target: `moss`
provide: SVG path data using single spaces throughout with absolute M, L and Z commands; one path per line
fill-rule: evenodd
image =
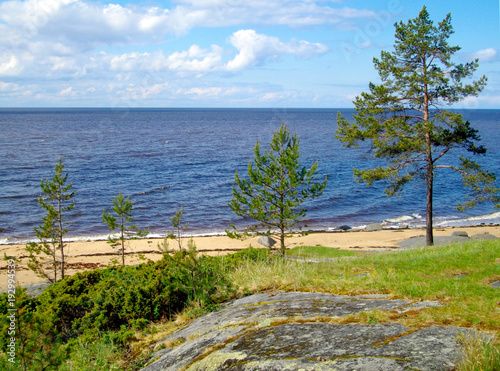
M 243 305 L 244 308 L 249 307 L 254 307 L 259 306 L 266 305 L 278 302 L 279 301 L 267 301 L 263 302 L 251 303 Z M 256 308 L 252 308 L 250 309 L 254 309 Z
M 184 370 L 189 371 L 210 371 L 219 369 L 223 366 L 226 367 L 234 365 L 240 361 L 245 359 L 248 356 L 242 352 L 232 352 L 228 353 L 224 352 L 212 352 L 204 358 L 193 364 L 188 368 Z
M 190 368 L 196 366 L 197 363 L 202 361 L 213 353 L 225 347 L 229 344 L 257 330 L 255 328 L 251 328 L 238 335 L 229 337 L 223 342 L 212 346 L 206 349 L 202 354 L 195 358 L 187 365 L 180 370 L 181 371 L 193 370 L 197 370 L 197 368 Z
M 146 367 L 160 359 L 163 356 L 161 355 L 160 355 L 156 357 L 151 360 L 144 365 L 143 367 Z
M 177 338 L 175 339 L 169 340 L 163 343 L 165 349 L 166 348 L 174 348 L 186 342 L 186 339 L 182 337 L 181 338 Z

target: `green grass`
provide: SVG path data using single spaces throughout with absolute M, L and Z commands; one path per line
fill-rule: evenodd
M 500 370 L 500 342 L 498 338 L 486 339 L 484 337 L 468 335 L 464 336 L 462 335 L 459 339 L 463 347 L 463 359 L 456 369 L 458 371 L 496 371 Z
M 103 339 L 100 339 L 94 342 L 84 342 L 78 339 L 74 352 L 72 352 L 71 357 L 57 370 L 62 371 L 103 371 L 120 370 L 121 368 L 116 364 L 120 359 L 121 353 L 120 348 L 111 342 Z
M 306 258 L 318 258 L 322 259 L 327 258 L 334 258 L 354 256 L 359 256 L 359 253 L 343 250 L 320 246 L 298 246 L 286 251 L 287 256 L 294 256 Z

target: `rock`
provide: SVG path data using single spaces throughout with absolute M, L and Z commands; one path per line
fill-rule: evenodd
M 30 297 L 36 297 L 43 293 L 47 287 L 48 287 L 52 284 L 49 282 L 45 283 L 42 283 L 34 284 L 26 286 L 26 294 Z
M 343 225 L 336 228 L 336 230 L 338 230 L 345 231 L 353 229 L 349 226 L 347 225 Z
M 491 282 L 490 287 L 495 288 L 500 288 L 500 281 L 496 281 L 492 283 Z
M 258 239 L 258 243 L 268 248 L 271 248 L 278 242 L 272 238 L 268 236 L 262 236 Z
M 46 288 L 50 286 L 52 284 L 49 282 L 46 282 L 42 283 L 38 283 L 25 286 L 22 287 L 25 288 L 26 294 L 29 297 L 36 297 L 40 295 L 44 292 Z M 6 293 L 9 291 L 7 290 L 2 290 L 0 293 Z
M 499 238 L 493 235 L 487 233 L 483 233 L 481 234 L 476 234 L 471 236 L 470 238 L 474 240 L 498 240 Z
M 466 231 L 455 231 L 452 233 L 452 237 L 463 237 L 467 238 L 469 237 Z
M 453 370 L 461 357 L 457 334 L 472 330 L 453 327 L 431 326 L 423 329 L 406 327 L 399 323 L 364 324 L 358 323 L 340 323 L 339 317 L 374 310 L 405 312 L 418 310 L 442 304 L 435 302 L 412 303 L 404 300 L 392 300 L 382 296 L 345 296 L 305 292 L 287 293 L 279 292 L 275 294 L 258 294 L 236 300 L 227 304 L 224 309 L 203 316 L 163 339 L 157 344 L 177 344 L 156 352 L 143 370 L 147 371 L 174 370 L 204 371 L 219 370 L 326 370 Z
M 396 243 L 400 247 L 399 250 L 407 250 L 426 247 L 426 237 L 415 237 Z M 465 242 L 469 240 L 469 238 L 458 236 L 434 236 L 434 245 L 444 245 L 449 244 L 455 242 Z
M 377 223 L 372 223 L 367 226 L 365 230 L 368 231 L 377 231 L 382 230 L 382 228 L 381 224 Z

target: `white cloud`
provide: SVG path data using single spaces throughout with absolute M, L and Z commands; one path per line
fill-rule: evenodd
M 316 54 L 324 54 L 328 49 L 326 46 L 318 43 L 310 43 L 306 41 L 301 41 L 293 40 L 288 43 L 281 42 L 278 38 L 256 33 L 254 30 L 241 30 L 236 32 L 230 37 L 229 41 L 239 52 L 235 58 L 227 63 L 227 70 L 232 71 L 240 70 L 244 68 L 258 64 L 270 58 L 276 58 L 283 55 L 294 55 L 300 57 L 308 58 Z
M 0 21 L 4 21 L 0 28 L 0 43 L 25 47 L 29 43 L 36 41 L 51 44 L 56 42 L 71 50 L 88 50 L 99 46 L 129 43 L 145 43 L 153 40 L 160 41 L 168 34 L 181 35 L 196 27 L 219 27 L 240 25 L 249 23 L 269 25 L 285 25 L 289 27 L 298 27 L 306 25 L 335 24 L 345 20 L 373 18 L 375 12 L 348 8 L 336 8 L 307 0 L 275 0 L 239 1 L 235 0 L 209 1 L 180 1 L 171 9 L 149 6 L 106 4 L 81 0 L 29 0 L 23 1 L 15 0 L 0 3 Z
M 4 55 L 0 56 L 0 76 L 10 76 L 19 74 L 22 70 L 23 68 L 21 64 L 20 66 L 19 60 L 16 56 L 11 54 L 12 55 Z
M 214 27 L 225 26 L 232 26 L 244 24 L 283 25 L 290 27 L 298 27 L 325 24 L 338 24 L 345 20 L 373 18 L 376 13 L 365 10 L 359 10 L 347 7 L 339 8 L 326 5 L 324 1 L 304 0 L 254 0 L 250 1 L 238 0 L 177 0 L 179 5 L 172 10 L 173 32 L 182 33 L 193 27 L 206 26 Z M 342 3 L 342 0 L 335 0 L 328 3 Z
M 499 54 L 497 50 L 492 48 L 489 48 L 481 50 L 471 54 L 473 59 L 479 58 L 479 62 L 491 62 L 497 60 L 498 60 Z
M 263 63 L 269 59 L 275 59 L 287 55 L 291 55 L 301 58 L 309 58 L 326 52 L 328 49 L 324 44 L 293 40 L 289 42 L 282 42 L 276 37 L 259 34 L 253 30 L 241 30 L 233 33 L 229 40 L 236 50 L 237 54 L 229 61 L 224 61 L 224 56 L 231 56 L 231 52 L 217 45 L 213 45 L 208 49 L 202 48 L 195 44 L 183 51 L 174 52 L 167 56 L 161 51 L 150 53 L 140 53 L 134 52 L 117 55 L 110 55 L 102 54 L 98 57 L 108 64 L 111 71 L 129 72 L 146 71 L 153 73 L 164 71 L 187 72 L 199 72 L 203 73 L 219 71 L 236 71 Z
M 200 48 L 196 45 L 192 45 L 187 51 L 180 52 L 176 52 L 167 57 L 166 62 L 167 66 L 171 70 L 204 71 L 208 71 L 218 69 L 222 58 L 223 50 L 222 48 L 216 45 L 212 45 L 210 50 Z
M 16 84 L 12 83 L 8 83 L 1 81 L 0 82 L 0 91 L 10 91 L 19 90 L 19 86 Z
M 195 87 L 197 88 L 192 88 L 186 91 L 185 94 L 188 95 L 194 95 L 198 97 L 210 97 L 219 96 L 222 94 L 223 90 L 222 88 L 218 87 L 201 88 Z
M 3 21 L 2 30 L 7 30 L 10 37 L 0 37 L 0 44 L 28 48 L 33 42 L 44 42 L 49 48 L 54 42 L 58 43 L 71 50 L 89 50 L 98 46 L 128 43 L 140 43 L 152 40 L 160 41 L 168 31 L 169 10 L 150 7 L 125 7 L 115 4 L 104 5 L 100 3 L 77 0 L 28 0 L 26 1 L 11 1 L 0 3 L 0 21 Z
M 30 103 L 35 99 L 49 103 L 80 100 L 85 105 L 91 99 L 99 104 L 115 100 L 136 100 L 154 97 L 176 97 L 177 88 L 181 90 L 180 96 L 189 98 L 222 96 L 234 99 L 239 96 L 249 100 L 261 98 L 265 100 L 281 99 L 286 96 L 279 85 L 269 91 L 264 88 L 239 88 L 246 83 L 239 80 L 238 72 L 289 56 L 297 58 L 310 58 L 327 52 L 327 46 L 313 41 L 311 36 L 302 37 L 298 27 L 312 35 L 319 35 L 317 25 L 339 28 L 342 22 L 350 22 L 373 17 L 373 11 L 351 9 L 337 4 L 344 1 L 302 0 L 177 0 L 165 3 L 155 2 L 102 2 L 91 0 L 0 0 L 0 79 L 14 82 L 17 89 L 6 83 L 0 85 L 3 97 L 29 95 L 32 101 L 2 100 L 1 105 Z M 196 27 L 207 31 L 207 36 L 185 42 L 181 37 Z M 273 28 L 266 28 L 266 34 L 242 27 L 256 28 L 262 25 L 278 26 L 279 38 L 269 34 Z M 214 85 L 200 87 L 201 77 L 211 74 L 209 79 Z M 288 37 L 290 28 L 295 28 L 296 39 Z M 212 28 L 217 28 L 213 39 L 209 39 Z M 229 36 L 224 44 L 224 36 Z
M 74 92 L 72 91 L 72 87 L 69 87 L 62 90 L 57 94 L 60 96 L 74 96 Z

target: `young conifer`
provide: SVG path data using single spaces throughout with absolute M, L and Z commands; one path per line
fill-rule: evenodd
M 120 247 L 120 252 L 122 259 L 122 265 L 125 265 L 125 241 L 139 237 L 144 237 L 149 233 L 149 229 L 140 230 L 136 225 L 129 224 L 135 219 L 132 217 L 133 203 L 128 195 L 126 200 L 120 191 L 118 195 L 113 200 L 113 205 L 111 209 L 116 214 L 117 218 L 103 210 L 102 219 L 105 224 L 107 224 L 111 232 L 118 228 L 118 236 L 116 237 L 108 236 L 108 242 L 113 247 Z
M 322 182 L 315 182 L 315 177 L 317 173 L 317 161 L 308 169 L 300 163 L 299 140 L 295 133 L 292 137 L 284 124 L 274 134 L 270 146 L 270 150 L 261 154 L 259 141 L 254 148 L 255 158 L 248 164 L 248 179 L 241 179 L 236 171 L 235 177 L 236 184 L 233 188 L 233 197 L 228 207 L 239 216 L 252 218 L 259 223 L 248 227 L 252 231 L 269 235 L 276 230 L 280 243 L 280 254 L 285 255 L 285 238 L 291 230 L 305 215 L 307 211 L 302 205 L 306 199 L 319 197 L 326 187 L 327 179 Z M 233 225 L 233 231 L 226 231 L 229 237 L 235 238 L 242 237 Z
M 46 210 L 47 214 L 43 219 L 44 223 L 35 228 L 35 233 L 40 242 L 32 242 L 27 245 L 26 249 L 29 254 L 29 259 L 28 266 L 38 275 L 46 278 L 52 282 L 56 282 L 59 276 L 62 280 L 65 276 L 65 253 L 64 249 L 66 245 L 63 238 L 67 231 L 68 224 L 65 214 L 74 208 L 74 201 L 71 200 L 76 192 L 71 191 L 72 183 L 66 184 L 68 175 L 63 175 L 64 166 L 61 156 L 55 166 L 55 173 L 51 180 L 41 180 L 41 187 L 43 194 L 39 197 L 38 202 L 42 208 Z M 47 256 L 50 260 L 51 274 L 45 267 L 45 259 Z

